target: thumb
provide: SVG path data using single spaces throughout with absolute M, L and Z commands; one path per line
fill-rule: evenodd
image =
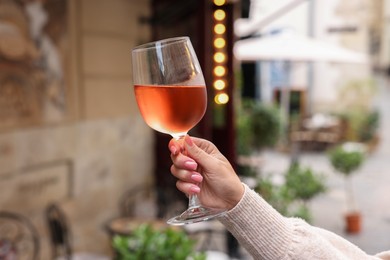
M 202 165 L 206 166 L 211 163 L 211 161 L 212 157 L 211 157 L 203 150 L 196 145 L 193 141 L 189 135 L 186 135 L 184 141 L 185 149 L 187 153 L 187 155 L 193 159 L 198 163 Z

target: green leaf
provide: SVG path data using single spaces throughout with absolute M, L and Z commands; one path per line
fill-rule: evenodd
M 319 176 L 314 174 L 310 168 L 303 168 L 297 164 L 291 166 L 285 177 L 286 179 L 286 187 L 293 197 L 306 201 L 325 191 L 325 187 L 323 183 L 323 179 Z
M 360 167 L 363 162 L 364 158 L 364 154 L 362 152 L 358 151 L 347 151 L 342 148 L 342 146 L 339 146 L 329 151 L 329 158 L 333 167 L 339 172 L 345 174 L 345 175 L 349 175 Z
M 130 236 L 113 236 L 112 244 L 117 256 L 116 259 L 126 260 L 130 260 L 134 259 L 139 260 L 163 260 L 167 259 L 178 260 L 185 260 L 191 256 L 197 256 L 197 259 L 203 259 L 194 249 L 195 241 L 189 238 L 185 231 L 169 228 L 162 230 L 155 230 L 149 225 L 140 225 Z

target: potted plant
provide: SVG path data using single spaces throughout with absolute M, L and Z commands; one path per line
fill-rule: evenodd
M 304 219 L 309 222 L 311 221 L 312 217 L 310 213 L 309 207 L 309 203 L 313 198 L 322 193 L 325 192 L 326 188 L 324 182 L 323 176 L 316 174 L 311 168 L 307 167 L 302 167 L 297 163 L 293 163 L 290 167 L 285 177 L 285 185 L 286 193 L 295 200 L 296 208 L 293 215 Z
M 366 144 L 367 150 L 369 152 L 375 148 L 379 140 L 379 137 L 377 132 L 380 120 L 380 115 L 378 110 L 373 106 L 375 97 L 377 93 L 377 85 L 373 79 L 356 79 L 348 82 L 340 88 L 339 97 L 342 102 L 339 102 L 340 106 L 339 108 L 342 112 L 340 116 L 345 120 L 345 140 L 351 142 L 358 142 Z
M 274 106 L 261 103 L 257 101 L 249 99 L 244 99 L 240 105 L 237 114 L 236 126 L 237 140 L 236 146 L 238 155 L 238 174 L 242 177 L 244 182 L 256 183 L 258 169 L 262 159 L 257 154 L 266 147 L 271 147 L 276 144 L 279 138 L 281 125 L 279 110 Z
M 238 154 L 247 154 L 255 151 L 259 151 L 267 147 L 271 147 L 275 145 L 279 139 L 281 127 L 280 113 L 277 107 L 252 100 L 243 100 L 241 109 L 238 113 L 237 123 L 238 141 Z
M 302 166 L 296 163 L 290 167 L 285 175 L 283 184 L 277 185 L 273 183 L 271 179 L 265 178 L 259 181 L 256 191 L 260 193 L 264 199 L 268 201 L 271 205 L 283 215 L 299 217 L 309 222 L 311 221 L 311 216 L 308 204 L 313 198 L 326 190 L 323 177 L 315 173 L 311 168 Z
M 194 250 L 196 241 L 189 238 L 187 234 L 183 230 L 170 228 L 160 229 L 154 229 L 150 224 L 142 224 L 129 235 L 115 235 L 112 240 L 112 244 L 115 254 L 114 260 L 137 260 L 141 259 L 146 260 L 163 260 L 167 259 L 176 260 L 186 260 L 190 259 L 195 260 L 205 260 L 205 254 L 201 252 L 197 252 Z
M 356 206 L 352 184 L 351 175 L 360 167 L 364 160 L 364 148 L 361 144 L 355 143 L 346 143 L 333 148 L 329 153 L 329 158 L 332 165 L 335 170 L 339 173 L 344 175 L 345 179 L 345 186 L 347 205 L 347 212 L 345 216 L 345 228 L 348 233 L 359 233 L 361 229 L 361 215 Z

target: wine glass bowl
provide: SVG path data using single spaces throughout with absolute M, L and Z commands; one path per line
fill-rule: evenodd
M 134 88 L 137 102 L 138 102 L 139 109 L 144 119 L 149 126 L 157 131 L 164 133 L 169 134 L 178 139 L 183 136 L 201 120 L 206 110 L 206 105 L 207 99 L 206 94 L 206 90 L 204 86 L 178 86 L 174 85 L 170 86 L 158 85 L 153 86 L 141 85 L 135 85 Z
M 196 55 L 189 38 L 187 37 L 177 37 L 148 43 L 135 47 L 132 51 L 133 79 L 134 89 L 135 95 L 140 112 L 145 121 L 150 127 L 159 132 L 170 134 L 173 138 L 178 139 L 182 138 L 201 120 L 205 113 L 207 106 L 207 91 L 202 71 Z M 201 205 L 196 195 L 189 195 L 189 208 L 180 215 L 172 218 L 168 222 L 169 224 L 178 225 L 193 223 L 206 220 L 219 215 L 224 212 L 224 210 L 208 208 Z
M 183 136 L 201 120 L 206 110 L 207 104 L 207 96 L 204 78 L 196 56 L 188 37 L 179 37 L 148 43 L 134 48 L 132 53 L 133 61 L 133 80 L 136 99 L 141 113 L 144 119 L 149 126 L 157 131 L 171 135 L 177 138 Z

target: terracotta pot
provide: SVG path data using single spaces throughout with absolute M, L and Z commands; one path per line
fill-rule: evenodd
M 355 234 L 360 232 L 361 230 L 361 214 L 358 212 L 353 212 L 351 213 L 347 213 L 349 214 L 345 215 L 345 228 L 347 233 Z

